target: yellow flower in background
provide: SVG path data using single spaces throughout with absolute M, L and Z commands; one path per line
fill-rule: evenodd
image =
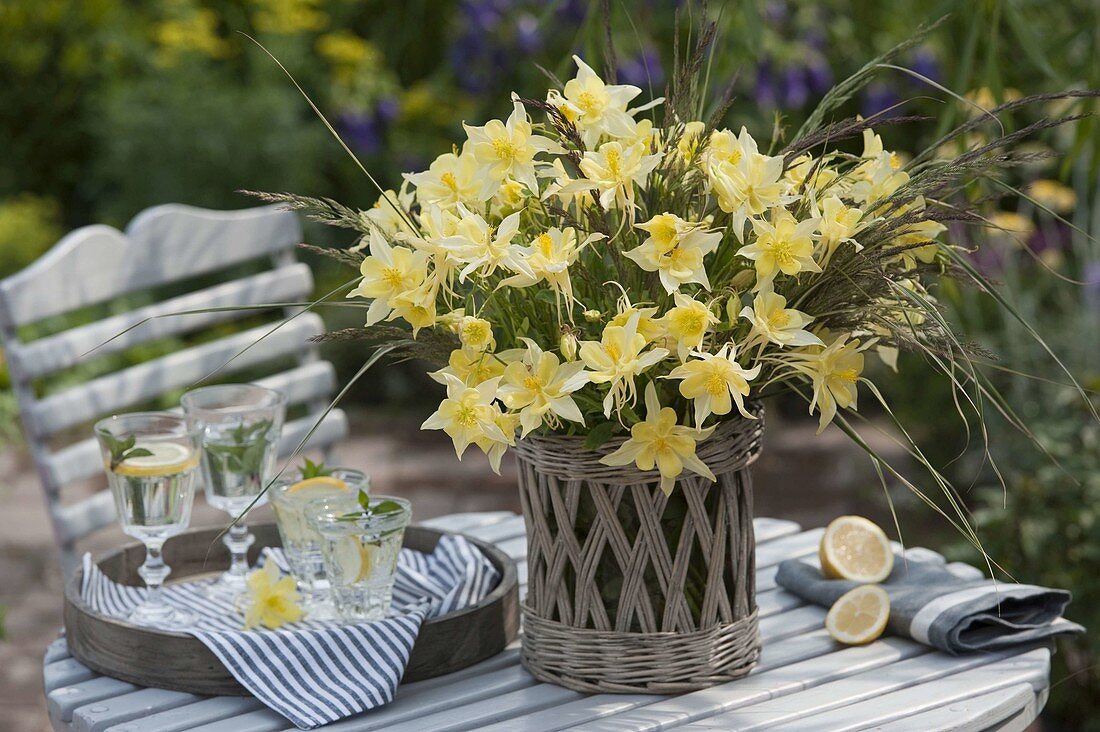
M 347 298 L 358 297 L 374 298 L 367 312 L 367 325 L 373 325 L 387 318 L 393 309 L 396 298 L 423 285 L 428 277 L 428 256 L 425 252 L 415 251 L 400 246 L 391 247 L 380 232 L 373 230 L 369 236 L 370 253 L 360 265 L 362 279 L 356 288 L 347 294 Z
M 602 458 L 600 462 L 610 466 L 634 464 L 641 470 L 650 472 L 656 465 L 661 477 L 660 488 L 666 495 L 670 495 L 677 479 L 683 472 L 685 468 L 712 481 L 717 480 L 713 473 L 696 455 L 696 444 L 713 433 L 713 428 L 699 429 L 678 425 L 675 410 L 670 407 L 661 408 L 654 385 L 651 381 L 645 390 L 646 419 L 631 426 L 631 435 L 618 450 Z
M 651 220 L 635 227 L 648 231 L 650 235 L 640 246 L 623 254 L 638 264 L 645 271 L 658 272 L 662 285 L 670 294 L 685 284 L 695 282 L 710 290 L 710 284 L 703 262 L 704 257 L 714 251 L 721 241 L 722 232 L 706 231 L 703 223 L 690 223 L 671 213 L 655 215 Z
M 584 417 L 570 394 L 588 384 L 588 376 L 584 371 L 584 364 L 579 362 L 562 364 L 555 354 L 543 351 L 533 340 L 522 338 L 527 349 L 522 360 L 510 363 L 504 370 L 498 395 L 509 410 L 519 410 L 519 420 L 523 437 L 546 422 L 553 428 L 557 426 L 560 418 L 584 425 Z
M 609 385 L 609 390 L 603 401 L 604 415 L 609 418 L 613 407 L 620 411 L 624 403 L 633 404 L 636 398 L 635 377 L 646 371 L 669 355 L 669 350 L 657 347 L 646 351 L 647 339 L 637 331 L 640 313 L 633 313 L 624 326 L 610 325 L 604 328 L 601 341 L 585 341 L 580 344 L 579 356 L 590 371 L 588 377 L 592 383 Z
M 574 54 L 573 59 L 578 69 L 576 77 L 565 83 L 562 95 L 551 93 L 546 101 L 560 108 L 565 117 L 575 124 L 586 146 L 593 149 L 603 135 L 620 138 L 634 133 L 634 119 L 627 110 L 628 103 L 641 93 L 641 88 L 629 85 L 608 85 L 582 60 Z
M 817 433 L 821 433 L 835 417 L 838 407 L 856 411 L 858 393 L 857 384 L 864 367 L 864 357 L 859 340 L 848 340 L 847 334 L 838 337 L 826 347 L 809 347 L 804 353 L 794 354 L 790 357 L 792 367 L 811 378 L 813 386 L 813 397 L 809 409 L 811 415 L 816 408 L 819 412 L 819 426 Z
M 744 408 L 744 399 L 750 392 L 749 382 L 759 375 L 761 368 L 760 363 L 751 369 L 742 368 L 736 358 L 736 353 L 731 344 L 726 344 L 715 354 L 700 352 L 692 353 L 694 357 L 672 371 L 667 378 L 680 380 L 679 391 L 682 396 L 693 401 L 697 427 L 702 428 L 704 421 L 712 414 L 721 416 L 731 413 L 734 402 L 742 416 L 751 419 L 757 419 Z
M 534 159 L 539 152 L 558 151 L 560 146 L 548 138 L 533 133 L 533 127 L 522 104 L 514 100 L 512 113 L 505 122 L 491 120 L 486 125 L 478 127 L 463 124 L 468 136 L 468 150 L 481 169 L 482 173 L 498 183 L 510 178 L 527 186 L 536 196 L 539 190 Z
M 499 187 L 499 181 L 481 174 L 478 163 L 473 156 L 465 152 L 461 154 L 449 153 L 442 154 L 434 160 L 427 171 L 403 175 L 416 189 L 417 200 L 423 204 L 432 204 L 447 207 L 461 203 L 472 206 L 490 199 Z
M 675 304 L 660 321 L 668 334 L 676 343 L 679 360 L 684 361 L 691 350 L 700 349 L 704 339 L 713 324 L 720 322 L 719 318 L 713 314 L 707 305 L 679 292 L 674 294 Z
M 1047 208 L 1058 214 L 1068 214 L 1076 207 L 1077 197 L 1074 190 L 1055 180 L 1040 179 L 1029 184 L 1026 189 L 1027 194 L 1042 206 Z
M 183 53 L 194 52 L 212 58 L 223 58 L 229 54 L 231 46 L 217 33 L 220 21 L 217 13 L 211 9 L 195 8 L 181 17 L 163 21 L 155 26 L 154 36 L 160 47 L 157 51 L 157 63 L 168 68 L 175 65 Z
M 769 209 L 789 203 L 793 198 L 787 195 L 787 186 L 783 178 L 784 157 L 780 156 L 768 156 L 759 154 L 756 143 L 743 126 L 732 156 L 736 162 L 714 158 L 708 168 L 708 179 L 721 209 L 731 215 L 731 226 L 739 240 L 743 240 L 745 221 L 751 216 L 759 216 Z
M 463 349 L 474 352 L 480 352 L 495 349 L 496 344 L 491 325 L 487 320 L 471 316 L 463 316 L 455 325 L 455 331 L 461 342 Z
M 255 28 L 261 32 L 288 35 L 323 30 L 328 24 L 328 15 L 320 9 L 323 5 L 322 0 L 251 0 L 259 8 L 253 13 L 252 21 Z
M 780 272 L 792 276 L 804 271 L 817 272 L 822 270 L 813 259 L 814 245 L 813 236 L 821 220 L 814 218 L 798 221 L 784 209 L 773 209 L 770 221 L 754 218 L 752 225 L 757 237 L 753 243 L 740 248 L 737 254 L 753 261 L 757 274 L 757 289 L 761 289 L 770 284 Z
M 460 459 L 470 444 L 487 439 L 509 444 L 514 444 L 514 435 L 505 434 L 499 423 L 500 408 L 494 403 L 500 381 L 500 377 L 489 379 L 471 388 L 456 376 L 445 371 L 438 371 L 431 374 L 432 378 L 447 386 L 447 395 L 438 408 L 422 425 L 421 429 L 443 430 L 453 441 L 456 453 Z
M 661 154 L 647 154 L 648 150 L 641 144 L 625 147 L 620 142 L 607 142 L 594 151 L 586 151 L 579 167 L 588 180 L 583 182 L 598 191 L 600 204 L 606 208 L 616 207 L 626 209 L 633 217 L 635 187 L 644 191 L 648 176 L 661 160 Z
M 846 206 L 837 196 L 828 196 L 821 202 L 820 221 L 820 236 L 818 245 L 822 253 L 819 264 L 823 269 L 828 266 L 835 251 L 844 243 L 851 243 L 857 252 L 864 248 L 853 237 L 861 228 L 860 224 L 863 214 L 859 208 Z
M 747 319 L 753 324 L 748 341 L 754 344 L 761 341 L 774 343 L 781 346 L 797 346 L 824 345 L 819 337 L 804 329 L 814 318 L 798 310 L 786 308 L 787 300 L 781 295 L 767 290 L 757 294 L 751 307 L 747 306 L 740 311 L 740 317 Z M 733 310 L 738 303 L 734 298 L 729 301 L 731 321 L 735 320 Z
M 296 580 L 290 576 L 283 577 L 277 565 L 271 559 L 266 559 L 263 567 L 250 572 L 246 581 L 247 589 L 244 599 L 244 628 L 248 630 L 261 626 L 271 629 L 276 629 L 288 623 L 298 622 L 304 618 L 305 614 L 298 603 L 300 598 L 296 588 Z
M 1025 240 L 1035 232 L 1035 225 L 1031 218 L 1015 212 L 998 211 L 987 217 L 987 229 L 992 237 L 1001 237 Z

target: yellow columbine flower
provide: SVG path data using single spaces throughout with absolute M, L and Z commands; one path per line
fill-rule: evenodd
M 524 338 L 527 350 L 522 360 L 511 363 L 505 368 L 498 393 L 505 406 L 511 410 L 519 410 L 519 419 L 523 437 L 546 422 L 555 428 L 559 417 L 567 420 L 584 424 L 583 415 L 570 394 L 588 384 L 588 377 L 584 370 L 584 364 L 579 362 L 561 364 L 557 356 L 552 353 L 542 351 L 534 341 Z
M 627 110 L 628 103 L 641 93 L 641 88 L 629 85 L 608 85 L 582 60 L 574 54 L 573 59 L 578 68 L 577 76 L 565 83 L 562 96 L 552 92 L 547 101 L 561 110 L 566 119 L 574 123 L 581 135 L 586 147 L 594 148 L 603 135 L 619 138 L 630 136 L 634 130 L 634 119 Z
M 501 286 L 518 287 L 528 287 L 545 280 L 554 292 L 559 321 L 561 320 L 561 298 L 564 297 L 571 321 L 574 297 L 569 267 L 575 263 L 581 251 L 593 242 L 606 238 L 604 234 L 591 234 L 582 241 L 578 239 L 576 230 L 570 226 L 563 229 L 552 227 L 537 236 L 528 247 L 522 250 L 521 254 L 531 274 L 519 274 L 501 281 Z
M 798 193 L 808 183 L 808 187 L 814 190 L 822 190 L 829 186 L 838 176 L 837 172 L 807 153 L 796 158 L 785 172 L 784 177 L 792 193 Z M 812 178 L 807 182 L 807 177 L 812 173 Z
M 398 317 L 402 318 L 412 325 L 414 338 L 420 329 L 434 325 L 437 319 L 436 300 L 438 292 L 438 283 L 434 278 L 426 281 L 420 286 L 400 294 L 392 299 L 393 310 L 387 319 L 392 320 Z
M 494 403 L 500 381 L 499 377 L 487 380 L 474 387 L 468 386 L 456 376 L 445 371 L 439 371 L 431 374 L 432 378 L 447 386 L 447 395 L 437 410 L 421 425 L 421 429 L 443 430 L 453 441 L 459 459 L 470 444 L 486 439 L 512 444 L 515 436 L 506 434 L 501 428 L 498 419 L 501 410 Z
M 750 392 L 749 382 L 759 375 L 761 368 L 759 364 L 750 370 L 742 368 L 736 358 L 736 353 L 731 344 L 726 344 L 715 354 L 695 352 L 695 358 L 674 369 L 667 378 L 681 380 L 679 387 L 680 394 L 686 398 L 693 400 L 697 427 L 702 428 L 704 422 L 712 413 L 721 416 L 731 413 L 734 401 L 740 413 L 746 418 L 757 419 L 744 408 L 744 399 Z
M 906 270 L 913 269 L 918 261 L 930 265 L 935 259 L 940 247 L 935 238 L 947 230 L 945 225 L 931 220 L 924 220 L 907 225 L 893 241 L 893 245 L 898 246 L 911 247 L 901 252 L 898 256 Z M 921 243 L 925 243 L 921 246 L 912 247 Z
M 892 153 L 884 151 L 876 158 L 863 163 L 855 172 L 857 179 L 851 186 L 849 193 L 853 200 L 861 204 L 870 204 L 889 197 L 903 185 L 908 182 L 910 177 L 907 173 L 896 168 L 897 160 Z
M 483 126 L 476 127 L 463 124 L 469 138 L 468 150 L 480 167 L 483 174 L 498 183 L 508 178 L 521 182 L 537 195 L 539 190 L 534 159 L 539 152 L 556 151 L 561 148 L 550 139 L 533 133 L 533 127 L 522 104 L 514 96 L 512 113 L 506 121 L 492 120 Z
M 1074 190 L 1057 181 L 1042 179 L 1034 181 L 1028 185 L 1026 191 L 1035 201 L 1058 214 L 1065 214 L 1070 212 L 1076 207 L 1077 197 Z
M 360 212 L 360 216 L 371 230 L 377 229 L 387 237 L 393 237 L 398 234 L 414 234 L 409 222 L 409 211 L 413 202 L 413 195 L 404 185 L 400 192 L 389 190 L 384 190 L 372 207 L 364 212 Z M 350 249 L 356 251 L 362 249 L 367 240 Z
M 448 366 L 436 373 L 446 372 L 455 376 L 468 386 L 474 387 L 488 380 L 502 375 L 506 364 L 498 355 L 487 351 L 475 352 L 460 348 L 452 351 L 448 360 Z
M 689 352 L 694 349 L 701 349 L 704 338 L 714 324 L 720 322 L 719 318 L 713 314 L 707 305 L 677 291 L 674 296 L 676 305 L 668 311 L 660 321 L 670 337 L 676 341 L 678 358 L 682 361 L 686 360 Z
M 847 334 L 834 339 L 828 347 L 812 346 L 803 353 L 791 355 L 792 366 L 798 371 L 811 377 L 813 385 L 813 397 L 809 410 L 812 415 L 815 408 L 819 411 L 819 435 L 834 418 L 838 407 L 857 410 L 857 384 L 864 367 L 864 358 L 859 340 L 848 340 Z
M 786 298 L 774 292 L 764 291 L 755 297 L 752 307 L 746 306 L 740 312 L 740 316 L 749 320 L 752 324 L 749 342 L 754 343 L 761 341 L 771 342 L 783 346 L 798 346 L 823 345 L 821 339 L 804 329 L 814 318 L 798 310 L 786 308 Z M 734 319 L 733 306 L 738 302 L 731 299 L 730 317 Z
M 273 561 L 265 560 L 263 567 L 250 572 L 247 578 L 247 589 L 245 597 L 245 611 L 244 626 L 246 630 L 261 626 L 271 629 L 276 629 L 287 623 L 303 620 L 304 612 L 298 604 L 300 598 L 296 588 L 296 581 L 290 576 L 282 577 L 279 568 Z
M 375 228 L 370 235 L 370 255 L 363 260 L 360 267 L 362 279 L 356 288 L 347 294 L 347 298 L 356 297 L 374 298 L 367 312 L 367 325 L 373 325 L 387 318 L 394 309 L 396 298 L 423 285 L 428 278 L 428 253 L 408 249 L 404 247 L 391 247 L 379 231 Z
M 609 321 L 609 325 L 618 326 L 626 326 L 633 317 L 637 313 L 637 332 L 642 335 L 647 343 L 652 343 L 664 338 L 667 334 L 663 324 L 655 317 L 658 311 L 657 307 L 648 307 L 640 308 L 630 303 L 629 299 L 624 294 L 618 301 L 618 313 Z
M 837 196 L 828 196 L 822 202 L 821 208 L 819 248 L 823 251 L 820 261 L 821 268 L 827 267 L 833 255 L 842 243 L 851 243 L 857 251 L 863 250 L 863 246 L 852 238 L 859 230 L 863 212 L 858 208 L 846 206 Z
M 780 156 L 767 156 L 759 153 L 754 140 L 743 127 L 735 149 L 735 163 L 716 157 L 712 158 L 707 170 L 709 181 L 720 208 L 731 215 L 731 226 L 739 240 L 743 240 L 745 222 L 751 216 L 759 216 L 769 209 L 784 205 L 794 199 L 787 192 L 787 186 L 783 178 L 784 157 Z
M 480 174 L 478 163 L 472 154 L 464 152 L 460 156 L 453 153 L 445 153 L 434 160 L 427 171 L 403 176 L 416 188 L 416 198 L 422 205 L 431 204 L 448 207 L 461 203 L 471 206 L 481 203 L 491 198 L 500 186 L 494 178 Z
M 714 251 L 721 241 L 722 232 L 706 231 L 704 223 L 690 223 L 673 214 L 665 213 L 654 216 L 650 221 L 635 226 L 651 234 L 640 246 L 623 254 L 638 264 L 641 269 L 651 272 L 657 271 L 663 287 L 671 294 L 684 284 L 695 282 L 710 290 L 710 284 L 703 262 L 704 257 Z
M 814 245 L 813 234 L 817 229 L 820 219 L 814 218 L 798 221 L 787 210 L 779 208 L 772 211 L 771 221 L 754 219 L 752 223 L 756 241 L 739 249 L 737 254 L 754 261 L 757 277 L 756 289 L 762 289 L 772 282 L 779 272 L 789 275 L 795 275 L 803 271 L 820 272 L 821 268 L 813 260 Z
M 518 428 L 519 416 L 497 410 L 494 420 L 499 429 L 508 438 L 504 440 L 496 439 L 487 435 L 474 442 L 486 455 L 494 472 L 499 475 L 501 459 L 509 447 L 514 445 L 515 434 Z
M 534 276 L 524 259 L 522 249 L 512 242 L 519 231 L 520 212 L 513 213 L 495 227 L 489 224 L 480 214 L 472 212 L 461 203 L 456 206 L 460 217 L 454 235 L 442 239 L 438 245 L 457 261 L 466 264 L 459 274 L 459 281 L 464 282 L 466 277 L 478 269 L 483 277 L 490 275 L 500 267 L 529 276 Z
M 491 324 L 486 320 L 472 316 L 463 316 L 455 325 L 455 331 L 459 337 L 463 349 L 476 353 L 494 349 L 496 345 Z
M 647 177 L 661 160 L 661 154 L 647 154 L 648 150 L 641 143 L 626 148 L 620 142 L 607 142 L 594 151 L 586 151 L 578 166 L 587 179 L 586 184 L 598 190 L 600 204 L 606 208 L 618 207 L 626 209 L 633 215 L 635 192 L 635 186 L 644 190 Z
M 712 481 L 717 480 L 713 473 L 696 455 L 696 443 L 713 433 L 713 428 L 701 430 L 678 425 L 675 410 L 669 407 L 661 408 L 654 385 L 650 381 L 645 391 L 646 419 L 631 427 L 631 435 L 618 450 L 602 458 L 601 462 L 612 467 L 634 463 L 640 470 L 649 471 L 656 466 L 661 476 L 660 488 L 666 495 L 670 495 L 677 479 L 683 472 L 685 468 Z
M 628 320 L 625 326 L 609 325 L 604 329 L 601 341 L 585 341 L 580 344 L 579 357 L 592 373 L 587 374 L 592 383 L 609 384 L 609 390 L 603 402 L 605 416 L 609 418 L 613 407 L 620 410 L 624 403 L 633 404 L 636 398 L 634 378 L 668 356 L 669 350 L 657 347 L 643 353 L 647 343 L 646 338 L 638 332 L 639 313 L 634 313 Z

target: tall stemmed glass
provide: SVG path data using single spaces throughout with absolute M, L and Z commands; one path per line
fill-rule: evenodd
M 183 394 L 181 402 L 190 423 L 201 428 L 202 469 L 207 500 L 211 505 L 229 514 L 234 520 L 223 540 L 230 552 L 231 565 L 208 590 L 215 596 L 234 597 L 244 591 L 249 568 L 247 553 L 255 539 L 244 522 L 243 512 L 266 502 L 265 486 L 273 478 L 280 434 L 285 415 L 286 397 L 278 391 L 251 384 L 228 384 L 200 388 Z
M 123 531 L 146 544 L 146 559 L 138 571 L 149 589 L 145 601 L 132 611 L 129 618 L 133 623 L 165 627 L 184 627 L 194 621 L 194 615 L 165 603 L 161 588 L 171 571 L 162 558 L 163 545 L 167 539 L 184 531 L 189 524 L 196 480 L 199 470 L 199 431 L 181 416 L 167 412 L 146 412 L 119 415 L 99 421 L 94 428 L 101 450 L 110 488 Z

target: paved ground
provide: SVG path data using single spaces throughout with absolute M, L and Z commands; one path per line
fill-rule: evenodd
M 24 454 L 0 447 L 0 587 L 0 606 L 7 607 L 6 640 L 0 643 L 0 728 L 9 732 L 37 732 L 47 729 L 40 676 L 42 652 L 61 627 L 61 587 L 48 520 L 30 461 Z M 462 463 L 456 461 L 448 440 L 439 433 L 420 433 L 417 420 L 363 415 L 353 420 L 354 437 L 339 448 L 338 462 L 370 471 L 375 493 L 395 493 L 412 499 L 416 518 L 424 519 L 451 512 L 499 509 L 519 510 L 513 464 L 506 462 L 502 476 L 494 476 L 480 456 L 471 454 Z M 782 424 L 771 418 L 763 455 L 756 465 L 756 514 L 794 519 L 810 527 L 843 513 L 861 513 L 885 522 L 887 516 L 880 489 L 866 458 L 835 429 L 815 439 L 812 424 Z M 194 526 L 224 524 L 225 516 L 204 505 L 196 506 Z M 88 549 L 95 551 L 110 548 L 125 539 L 118 530 L 109 530 L 94 538 Z M 267 508 L 257 518 L 265 518 Z

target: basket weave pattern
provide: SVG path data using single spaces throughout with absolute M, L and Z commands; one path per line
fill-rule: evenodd
M 656 471 L 642 472 L 634 466 L 610 467 L 598 461 L 621 445 L 625 438 L 613 439 L 596 451 L 584 449 L 582 438 L 550 435 L 529 437 L 517 443 L 520 491 L 528 539 L 528 592 L 524 605 L 523 664 L 539 679 L 586 692 L 675 693 L 704 687 L 744 676 L 760 657 L 755 598 L 755 563 L 750 465 L 759 454 L 764 412 L 758 405 L 750 405 L 760 420 L 730 419 L 698 446 L 698 455 L 716 473 L 717 484 L 694 474 L 682 475 L 670 497 L 662 493 Z

